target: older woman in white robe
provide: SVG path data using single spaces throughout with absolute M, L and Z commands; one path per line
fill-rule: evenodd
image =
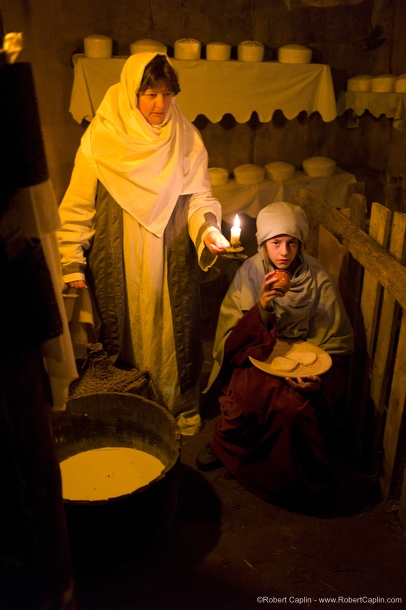
M 221 206 L 211 193 L 207 153 L 198 131 L 182 114 L 175 100 L 180 87 L 167 55 L 141 52 L 130 57 L 124 65 L 119 83 L 109 89 L 93 120 L 82 138 L 70 184 L 60 207 L 62 227 L 58 234 L 65 283 L 80 289 L 92 288 L 101 322 L 100 340 L 111 357 L 149 371 L 157 400 L 175 416 L 183 434 L 190 435 L 199 431 L 201 423 L 199 411 L 199 376 L 202 359 L 199 339 L 200 319 L 198 267 L 206 271 L 229 244 L 221 233 Z

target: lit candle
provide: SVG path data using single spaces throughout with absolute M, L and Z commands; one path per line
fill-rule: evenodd
M 230 244 L 233 246 L 238 246 L 240 242 L 240 239 L 241 231 L 239 218 L 237 213 L 235 217 L 234 224 L 235 225 L 231 227 L 231 233 Z

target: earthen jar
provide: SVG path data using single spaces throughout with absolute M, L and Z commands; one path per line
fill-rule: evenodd
M 273 277 L 277 277 L 278 281 L 273 284 L 273 287 L 286 293 L 290 288 L 291 284 L 291 275 L 289 271 L 280 269 L 277 269 L 274 274 Z

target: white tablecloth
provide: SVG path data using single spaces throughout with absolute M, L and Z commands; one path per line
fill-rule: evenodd
M 257 112 L 261 123 L 270 121 L 275 111 L 279 109 L 287 119 L 294 119 L 302 110 L 309 114 L 318 111 L 325 122 L 334 120 L 337 115 L 337 110 L 330 67 L 323 64 L 283 64 L 276 62 L 247 63 L 234 60 L 228 61 L 182 60 L 170 59 L 179 76 L 181 91 L 177 98 L 179 104 L 186 117 L 192 122 L 200 114 L 204 115 L 213 123 L 219 122 L 225 114 L 232 114 L 238 123 L 243 123 L 248 121 L 253 112 Z M 74 55 L 74 79 L 69 110 L 76 121 L 91 120 L 105 93 L 110 86 L 118 82 L 126 57 L 115 57 L 107 59 L 94 59 L 81 55 Z
M 294 202 L 294 194 L 297 190 L 306 188 L 321 196 L 335 208 L 342 209 L 346 206 L 348 186 L 356 182 L 355 176 L 336 167 L 336 172 L 333 176 L 325 178 L 311 178 L 299 170 L 293 179 L 280 182 L 266 180 L 262 183 L 251 185 L 241 185 L 232 179 L 225 185 L 213 187 L 213 194 L 222 203 L 223 217 L 226 222 L 233 223 L 236 214 L 245 214 L 255 219 L 260 210 L 271 202 L 282 201 Z
M 351 91 L 341 91 L 337 103 L 337 114 L 342 115 L 348 110 L 352 110 L 356 117 L 361 116 L 365 111 L 369 111 L 376 119 L 382 115 L 393 119 L 393 127 L 403 132 L 406 115 L 406 93 L 353 92 Z M 355 119 L 350 126 L 357 127 L 358 123 Z

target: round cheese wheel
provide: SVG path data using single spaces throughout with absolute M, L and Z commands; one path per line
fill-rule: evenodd
M 151 39 L 142 39 L 131 43 L 130 48 L 130 55 L 141 52 L 154 52 L 167 54 L 167 46 L 159 41 Z
M 372 92 L 394 92 L 394 87 L 396 76 L 389 74 L 382 74 L 384 75 L 377 76 L 372 78 L 371 87 Z
M 278 50 L 278 61 L 281 63 L 310 63 L 312 58 L 312 50 L 307 47 L 303 45 L 297 44 L 290 44 L 282 46 Z
M 200 59 L 201 53 L 201 44 L 198 40 L 191 38 L 184 38 L 177 40 L 174 44 L 174 55 L 176 59 L 180 59 L 193 60 Z
M 289 180 L 294 178 L 295 168 L 292 164 L 280 161 L 274 161 L 276 162 L 271 162 L 265 165 L 266 174 L 266 178 L 277 182 L 281 182 L 285 180 Z
M 265 178 L 265 170 L 263 167 L 253 164 L 244 164 L 239 166 L 234 169 L 234 176 L 237 183 L 246 185 L 250 184 L 254 184 L 263 182 Z
M 347 91 L 365 92 L 371 90 L 372 77 L 368 75 L 358 75 L 351 78 L 347 80 Z
M 227 61 L 230 60 L 231 52 L 231 45 L 223 42 L 214 42 L 206 44 L 206 59 L 209 60 Z
M 227 169 L 223 168 L 218 168 L 212 167 L 214 168 L 209 168 L 209 173 L 211 180 L 211 182 L 213 186 L 217 186 L 226 184 L 229 180 L 229 172 Z
M 265 47 L 261 42 L 255 41 L 244 41 L 238 44 L 237 51 L 237 56 L 239 61 L 248 62 L 259 62 L 263 61 Z
M 309 176 L 314 177 L 328 177 L 334 174 L 336 167 L 336 163 L 334 160 L 327 157 L 320 156 L 316 156 L 307 159 L 303 161 L 302 165 L 305 173 Z
M 394 85 L 394 90 L 395 92 L 404 93 L 406 92 L 406 76 L 405 74 L 396 78 Z
M 86 56 L 90 58 L 110 58 L 112 54 L 112 39 L 104 35 L 98 34 L 94 34 L 88 36 L 84 38 L 84 51 Z

